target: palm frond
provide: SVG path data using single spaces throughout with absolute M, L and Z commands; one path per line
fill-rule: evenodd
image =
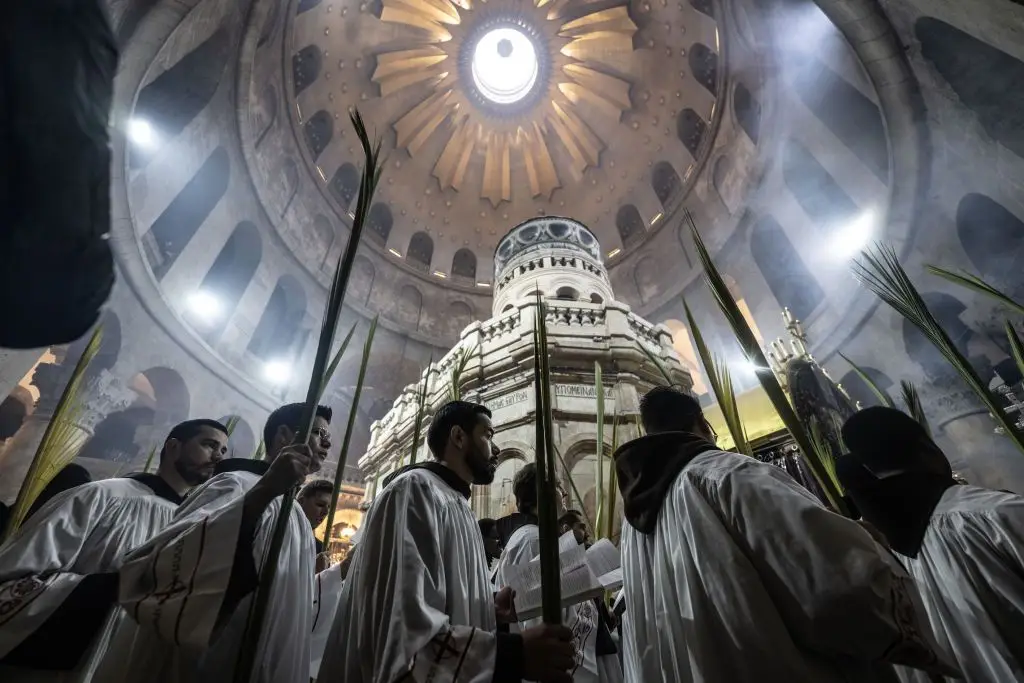
M 596 406 L 596 466 L 595 507 L 597 528 L 594 529 L 595 534 L 601 533 L 604 503 L 604 432 L 604 398 L 602 369 L 598 360 L 594 362 Z
M 307 443 L 311 435 L 319 397 L 323 390 L 329 356 L 357 251 L 382 168 L 380 156 L 381 140 L 371 141 L 360 113 L 355 109 L 350 117 L 361 145 L 365 160 L 352 227 L 346 247 L 339 259 L 327 300 L 302 418 L 296 437 L 297 443 Z M 295 495 L 284 495 L 277 515 L 270 542 L 259 574 L 260 579 L 252 605 L 236 663 L 233 683 L 251 683 L 254 665 L 258 658 L 258 647 L 279 562 L 279 558 Z
M 324 374 L 317 399 L 318 405 L 322 398 L 324 393 L 330 381 L 337 369 L 350 341 L 354 335 L 358 323 L 354 323 L 348 333 L 343 340 L 337 351 L 331 360 Z
M 262 460 L 265 458 L 266 452 L 265 444 L 263 438 L 261 437 L 254 452 L 251 457 L 252 460 Z
M 763 389 L 799 448 L 810 470 L 817 480 L 830 505 L 843 513 L 847 512 L 845 503 L 827 469 L 827 464 L 821 460 L 804 425 L 800 422 L 776 376 L 771 370 L 757 339 L 732 296 L 724 279 L 711 258 L 690 213 L 686 211 L 683 215 L 691 230 L 697 251 L 705 271 L 705 278 L 719 307 L 728 321 L 745 356 L 756 368 L 755 373 Z
M 695 346 L 731 435 L 737 452 L 752 456 L 752 449 L 747 440 L 740 416 L 731 376 L 725 363 L 719 358 L 711 353 L 706 344 L 702 334 L 684 298 L 683 303 L 688 325 L 692 334 Z
M 19 527 L 30 509 L 33 502 L 59 471 L 73 460 L 84 443 L 83 434 L 77 423 L 83 408 L 80 398 L 86 370 L 98 352 L 102 339 L 102 325 L 97 325 L 76 364 L 46 427 L 11 510 L 4 537 L 9 538 Z
M 363 348 L 361 362 L 353 395 L 345 432 L 339 452 L 337 468 L 335 474 L 334 483 L 324 536 L 324 550 L 329 552 L 333 528 L 333 524 L 343 479 L 343 474 L 347 461 L 349 448 L 356 421 L 361 394 L 368 365 L 370 353 L 379 317 L 379 315 L 374 317 L 370 325 Z
M 543 621 L 548 624 L 560 624 L 562 612 L 561 599 L 561 575 L 558 546 L 556 475 L 554 465 L 555 450 L 553 438 L 551 388 L 551 376 L 549 364 L 545 306 L 539 290 L 536 295 L 534 338 L 534 374 L 536 409 L 536 457 L 538 500 L 538 517 Z
M 450 385 L 449 394 L 452 400 L 461 400 L 462 395 L 461 388 L 461 379 L 470 360 L 479 347 L 479 342 L 471 348 L 460 348 L 456 359 L 452 366 L 450 377 Z
M 410 464 L 416 464 L 418 457 L 418 452 L 428 390 L 428 384 L 432 362 L 432 355 L 426 367 L 426 371 L 423 377 L 422 383 L 417 392 L 417 410 L 414 422 L 413 431 L 413 438 L 410 456 Z
M 822 463 L 825 471 L 838 492 L 842 495 L 843 489 L 836 473 L 835 461 L 831 446 L 823 434 L 820 426 L 817 421 L 811 421 L 810 428 L 808 434 L 812 448 L 814 449 L 816 456 Z
M 915 386 L 910 382 L 906 380 L 901 380 L 901 397 L 905 405 L 910 416 L 914 418 L 925 430 L 931 436 L 931 430 L 921 402 L 919 394 Z
M 893 407 L 893 402 L 886 392 L 859 366 L 844 354 L 839 351 L 838 355 L 849 364 L 855 373 L 877 397 L 881 405 L 888 407 Z
M 1016 301 L 1003 292 L 972 273 L 965 271 L 958 273 L 933 265 L 926 265 L 925 269 L 930 273 L 951 282 L 994 299 L 1020 314 L 1024 314 L 1024 305 Z
M 1024 345 L 1021 340 L 1012 324 L 1006 320 L 1005 325 L 1006 333 L 1013 357 L 1020 373 L 1024 376 Z
M 638 341 L 637 345 L 662 376 L 667 386 L 674 386 L 675 383 L 664 363 L 647 348 L 642 341 Z
M 617 491 L 617 472 L 613 461 L 611 466 L 607 493 L 607 513 L 605 516 L 605 522 L 604 537 L 610 540 L 613 536 L 614 530 L 616 510 Z M 618 447 L 618 428 L 619 424 L 618 413 L 618 404 L 613 412 L 612 421 L 611 450 L 614 455 Z M 595 536 L 600 537 L 600 533 L 595 529 Z
M 861 261 L 854 263 L 854 273 L 864 285 L 915 327 L 931 342 L 987 407 L 990 413 L 1022 452 L 1024 452 L 1024 436 L 1004 412 L 1000 404 L 930 311 L 904 269 L 892 247 L 878 243 L 874 249 L 863 252 Z

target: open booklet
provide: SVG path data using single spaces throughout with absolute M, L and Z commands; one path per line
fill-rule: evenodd
M 572 532 L 568 532 L 559 538 L 559 557 L 561 573 L 561 594 L 563 607 L 577 604 L 600 596 L 607 590 L 616 590 L 622 586 L 621 558 L 618 550 L 608 539 L 600 539 L 588 549 L 576 542 Z M 515 602 L 517 614 L 521 622 L 541 616 L 541 579 L 540 560 L 539 556 L 529 561 L 506 567 L 505 574 L 508 583 L 515 592 Z

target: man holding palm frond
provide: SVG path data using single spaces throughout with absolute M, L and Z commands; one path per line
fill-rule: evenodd
M 109 654 L 118 656 L 105 639 L 114 626 L 109 619 L 120 621 L 126 616 L 117 608 L 118 572 L 125 553 L 146 541 L 167 524 L 190 488 L 208 480 L 228 447 L 227 429 L 219 422 L 201 419 L 184 422 L 171 429 L 160 453 L 160 464 L 157 474 L 142 473 L 84 484 L 56 496 L 35 513 L 0 552 L 0 677 L 6 683 L 20 681 L 77 680 Z
M 320 468 L 329 451 L 331 408 L 318 406 L 309 443 L 294 444 L 305 406 L 296 402 L 276 409 L 268 418 L 263 434 L 267 449 L 266 461 L 232 457 L 219 463 L 216 476 L 192 494 L 175 515 L 174 521 L 160 534 L 128 555 L 120 573 L 120 602 L 139 624 L 134 640 L 116 640 L 125 648 L 120 659 L 96 673 L 96 683 L 194 683 L 231 681 L 261 565 L 283 496 Z M 309 683 L 315 549 L 312 526 L 300 506 L 292 506 L 286 537 L 278 561 L 277 574 L 252 679 L 259 683 Z

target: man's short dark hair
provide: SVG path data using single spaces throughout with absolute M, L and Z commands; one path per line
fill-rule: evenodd
M 182 443 L 186 442 L 197 436 L 204 427 L 211 428 L 221 432 L 227 436 L 229 431 L 226 426 L 217 420 L 201 418 L 182 422 L 173 427 L 165 440 L 165 445 L 161 448 L 160 457 L 164 456 L 167 441 L 174 439 Z
M 579 522 L 585 523 L 585 519 L 582 513 L 578 510 L 570 509 L 560 516 L 557 523 L 560 526 L 564 525 L 571 526 Z
M 299 430 L 304 410 L 305 403 L 291 403 L 278 408 L 270 414 L 264 426 L 263 437 L 265 449 L 269 449 L 280 426 L 284 425 L 295 431 Z M 332 408 L 318 404 L 315 415 L 330 423 L 333 415 Z
M 526 512 L 531 509 L 536 507 L 538 501 L 537 496 L 537 473 L 535 463 L 527 463 L 524 467 L 517 472 L 513 479 L 512 489 L 517 505 L 517 509 L 521 512 Z
M 640 405 L 641 418 L 646 432 L 653 433 L 676 431 L 693 431 L 703 414 L 700 404 L 693 396 L 678 389 L 662 386 L 658 386 L 650 390 L 641 398 Z
M 945 470 L 949 464 L 924 427 L 912 417 L 897 409 L 883 406 L 873 406 L 857 412 L 844 423 L 841 430 L 842 439 L 851 456 L 870 472 L 877 476 L 891 475 L 908 471 L 918 471 L 937 466 Z
M 481 534 L 486 539 L 490 533 L 496 529 L 497 523 L 495 519 L 489 518 L 482 518 L 478 522 Z
M 441 407 L 434 416 L 427 435 L 427 446 L 436 459 L 442 461 L 452 428 L 457 426 L 462 428 L 467 434 L 471 434 L 479 419 L 478 415 L 492 416 L 491 411 L 485 405 L 464 401 L 450 401 Z
M 333 482 L 326 479 L 316 479 L 305 484 L 300 491 L 298 495 L 299 500 L 321 493 L 333 494 L 334 486 Z

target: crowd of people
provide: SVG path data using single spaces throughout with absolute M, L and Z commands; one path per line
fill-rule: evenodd
M 778 467 L 720 449 L 698 402 L 685 392 L 658 387 L 640 402 L 645 435 L 623 445 L 613 456 L 625 514 L 620 545 L 624 584 L 612 610 L 603 597 L 563 606 L 560 624 L 519 618 L 507 571 L 540 553 L 537 471 L 527 464 L 512 482 L 517 511 L 512 524 L 476 519 L 469 504 L 471 486 L 493 482 L 497 452 L 490 412 L 483 404 L 450 401 L 435 413 L 426 438 L 433 460 L 403 467 L 381 488 L 365 515 L 356 546 L 343 563 L 332 565 L 314 533 L 329 511 L 333 484 L 315 476 L 330 449 L 331 409 L 319 406 L 309 443 L 295 444 L 303 406 L 291 403 L 272 412 L 264 428 L 265 460 L 228 458 L 228 429 L 216 420 L 190 420 L 174 427 L 165 439 L 157 472 L 84 483 L 71 471 L 66 491 L 52 491 L 0 551 L 0 681 L 223 683 L 233 680 L 275 521 L 285 497 L 303 485 L 291 512 L 252 666 L 257 683 L 519 682 L 668 683 L 963 681 L 974 683 L 1024 682 L 1024 498 L 956 482 L 941 450 L 915 420 L 891 408 L 870 408 L 853 415 L 841 432 L 849 453 L 836 459 L 836 474 L 862 519 L 856 521 L 831 511 Z M 586 546 L 591 537 L 582 513 L 562 509 L 558 528 Z

